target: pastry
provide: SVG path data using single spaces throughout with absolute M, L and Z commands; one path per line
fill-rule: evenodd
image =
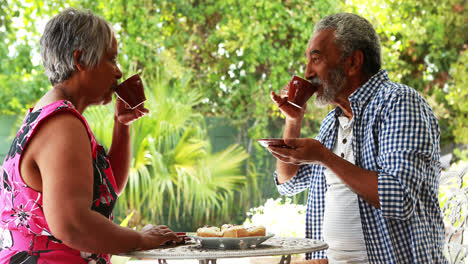
M 248 237 L 249 236 L 265 236 L 266 234 L 266 228 L 263 226 L 254 226 L 247 228 Z
M 222 227 L 222 231 L 223 237 L 229 237 L 234 238 L 243 237 L 247 237 L 248 235 L 247 229 L 244 226 L 240 225 L 229 225 L 231 226 L 227 226 L 223 229 Z M 224 225 L 223 226 L 224 228 Z
M 266 228 L 263 226 L 254 226 L 246 228 L 242 225 L 224 224 L 219 228 L 215 226 L 205 226 L 197 229 L 197 236 L 202 237 L 215 237 L 238 238 L 243 237 L 262 236 L 266 236 Z
M 222 232 L 221 231 L 218 227 L 212 226 L 203 226 L 205 227 L 198 228 L 197 231 L 197 236 L 204 237 L 220 237 L 222 236 Z

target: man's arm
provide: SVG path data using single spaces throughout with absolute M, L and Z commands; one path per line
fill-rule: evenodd
M 273 92 L 272 91 L 271 96 L 272 100 L 276 103 L 280 110 L 285 116 L 285 126 L 283 134 L 283 139 L 292 138 L 299 138 L 301 129 L 302 123 L 304 116 L 306 105 L 301 109 L 293 106 L 287 103 L 287 98 L 282 98 L 278 95 Z M 282 184 L 288 181 L 296 175 L 298 171 L 300 166 L 292 164 L 285 163 L 278 159 L 276 163 L 276 167 L 277 177 L 278 184 Z
M 375 207 L 380 208 L 378 189 L 377 172 L 366 170 L 359 167 L 338 156 L 328 149 L 318 141 L 314 139 L 304 138 L 295 138 L 291 139 L 285 139 L 286 143 L 287 144 L 295 147 L 295 149 L 287 149 L 275 147 L 269 147 L 273 155 L 283 162 L 290 164 L 296 164 L 296 166 L 300 164 L 319 164 L 326 167 L 334 172 L 347 185 L 356 193 L 369 203 Z
M 323 151 L 321 163 L 336 174 L 351 190 L 357 194 L 367 202 L 380 210 L 380 204 L 378 190 L 378 173 L 373 171 L 368 170 L 361 168 L 342 158 L 323 146 Z
M 277 178 L 278 184 L 282 184 L 288 181 L 297 174 L 300 166 L 292 164 L 285 163 L 278 159 L 277 158 L 276 164 L 277 174 Z M 285 127 L 283 135 L 283 139 L 292 138 L 300 138 L 300 131 L 302 123 L 302 119 L 300 120 L 293 120 L 286 118 Z
M 430 196 L 433 201 L 437 199 L 440 164 L 439 155 L 440 151 L 439 142 L 440 133 L 437 120 L 430 107 L 416 91 L 403 88 L 392 96 L 382 112 L 382 121 L 378 135 L 379 144 L 377 162 L 379 169 L 379 191 L 382 214 L 387 217 L 399 219 L 407 219 L 413 212 L 418 199 L 423 196 Z M 420 194 L 424 185 L 424 190 L 428 192 Z

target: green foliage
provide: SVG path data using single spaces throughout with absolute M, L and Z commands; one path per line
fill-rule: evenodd
M 468 51 L 466 50 L 461 53 L 457 61 L 451 66 L 451 74 L 452 78 L 447 86 L 448 92 L 445 98 L 453 110 L 450 117 L 449 122 L 453 128 L 453 133 L 455 138 L 455 142 L 460 143 L 468 144 L 468 69 Z
M 468 256 L 468 250 L 464 246 L 466 243 L 465 235 L 467 226 L 468 214 L 467 216 L 468 206 L 468 191 L 467 187 L 468 179 L 468 164 L 465 160 L 452 164 L 449 170 L 442 172 L 440 179 L 440 187 L 439 194 L 440 206 L 444 216 L 444 223 L 446 234 L 446 242 L 444 246 L 444 251 L 449 260 L 449 263 L 464 263 L 465 258 Z
M 39 58 L 39 42 L 40 34 L 37 22 L 45 17 L 50 17 L 57 9 L 64 6 L 60 1 L 52 2 L 45 6 L 42 1 L 8 1 L 2 0 L 0 4 L 0 40 L 0 114 L 12 115 L 13 114 L 24 114 L 24 109 L 32 106 L 38 98 L 48 90 L 50 86 Z

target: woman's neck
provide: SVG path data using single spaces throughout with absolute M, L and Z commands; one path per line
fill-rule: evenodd
M 50 90 L 38 101 L 33 110 L 34 111 L 35 111 L 49 104 L 62 100 L 66 100 L 72 103 L 79 112 L 82 113 L 84 112 L 84 107 L 81 107 L 81 104 L 77 101 L 79 101 L 73 94 L 70 89 L 70 87 L 65 84 L 61 83 L 54 85 L 54 87 Z
M 53 88 L 52 90 L 57 100 L 67 100 L 72 102 L 73 104 L 74 99 L 70 92 L 68 91 L 66 86 L 62 84 L 56 84 Z

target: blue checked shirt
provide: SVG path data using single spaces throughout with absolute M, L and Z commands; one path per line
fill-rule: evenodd
M 444 235 L 444 227 L 438 199 L 440 168 L 439 126 L 431 108 L 423 98 L 413 89 L 404 85 L 391 82 L 385 70 L 381 70 L 352 94 L 349 98 L 354 117 L 353 138 L 352 146 L 355 157 L 355 165 L 378 173 L 378 191 L 381 208 L 377 209 L 359 197 L 359 206 L 367 252 L 370 263 L 448 263 L 443 255 Z M 325 205 L 325 194 L 327 187 L 323 165 L 302 165 L 296 175 L 287 182 L 277 186 L 282 195 L 294 195 L 309 188 L 306 217 L 306 238 L 323 240 L 322 230 Z M 337 117 L 343 112 L 340 108 L 335 108 L 325 118 L 316 139 L 332 151 L 337 136 L 338 124 Z M 307 258 L 325 258 L 325 251 L 307 254 Z

